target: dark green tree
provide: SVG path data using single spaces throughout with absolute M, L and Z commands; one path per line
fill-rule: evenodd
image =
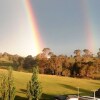
M 42 94 L 42 90 L 40 82 L 38 80 L 38 71 L 37 67 L 33 67 L 33 74 L 30 81 L 28 82 L 27 87 L 27 94 L 28 100 L 39 100 Z

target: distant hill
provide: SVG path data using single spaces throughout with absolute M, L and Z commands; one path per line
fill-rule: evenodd
M 16 58 L 20 57 L 20 56 L 16 54 L 17 55 L 13 55 L 6 52 L 2 53 L 0 53 L 0 61 L 8 62 L 12 62 L 14 58 Z
M 5 68 L 9 66 L 12 66 L 13 68 L 19 65 L 17 65 L 19 58 L 24 58 L 20 56 L 16 54 L 17 55 L 13 55 L 6 52 L 3 53 L 0 53 L 0 68 Z

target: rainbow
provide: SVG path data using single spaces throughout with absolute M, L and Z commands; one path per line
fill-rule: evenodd
M 24 0 L 25 9 L 26 11 L 29 24 L 29 25 L 31 29 L 31 31 L 33 35 L 33 45 L 34 43 L 33 47 L 35 51 L 34 52 L 35 54 L 39 54 L 43 48 L 44 46 L 44 44 L 41 38 L 40 33 L 38 29 L 38 26 L 36 20 L 35 14 L 32 7 L 30 0 Z
M 93 54 L 95 50 L 94 38 L 94 35 L 93 24 L 90 10 L 89 5 L 87 0 L 81 0 L 83 12 L 84 18 L 84 23 L 86 36 L 87 44 L 87 49 L 89 49 Z

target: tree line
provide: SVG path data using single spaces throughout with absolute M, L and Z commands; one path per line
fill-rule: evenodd
M 94 57 L 92 53 L 87 49 L 84 49 L 83 51 L 83 55 L 80 53 L 82 53 L 81 50 L 78 49 L 74 51 L 74 56 L 70 55 L 72 56 L 69 57 L 65 55 L 58 55 L 58 56 L 56 55 L 52 52 L 51 52 L 50 48 L 44 48 L 42 52 L 42 53 L 39 54 L 35 57 L 33 57 L 30 55 L 25 58 L 23 63 L 23 67 L 24 69 L 28 69 L 30 72 L 33 65 L 33 67 L 37 65 L 39 68 L 39 73 L 44 74 L 58 75 L 62 76 L 77 77 L 85 77 L 94 78 L 94 74 L 100 74 L 99 71 L 100 73 L 100 48 L 99 51 L 97 54 L 97 57 Z
M 44 48 L 41 53 L 34 57 L 31 56 L 33 55 L 28 55 L 27 57 L 15 56 L 17 55 L 11 56 L 10 54 L 10 58 L 8 55 L 8 59 L 9 58 L 11 62 L 12 60 L 12 65 L 15 70 L 21 71 L 25 71 L 32 72 L 32 69 L 34 66 L 38 66 L 39 72 L 39 73 L 44 74 L 58 75 L 62 76 L 77 77 L 85 77 L 94 78 L 94 74 L 100 74 L 100 48 L 98 52 L 97 51 L 97 55 L 95 58 L 94 55 L 87 49 L 85 49 L 82 51 L 78 49 L 73 51 L 74 55 L 69 56 L 71 57 L 64 55 L 57 55 L 52 52 L 50 48 Z M 3 55 L 4 57 L 4 54 Z M 7 57 L 7 54 L 6 55 Z

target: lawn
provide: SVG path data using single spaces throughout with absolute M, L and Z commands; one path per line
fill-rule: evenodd
M 53 97 L 57 95 L 62 95 L 73 94 L 77 94 L 78 87 L 79 87 L 80 93 L 80 95 L 92 95 L 92 91 L 97 89 L 100 88 L 100 80 L 84 79 L 75 78 L 65 77 L 58 76 L 52 75 L 54 76 L 50 75 L 44 75 L 40 74 L 39 76 L 39 80 L 41 83 L 43 90 L 42 100 L 53 100 Z M 31 73 L 27 73 L 21 72 L 13 71 L 13 73 L 16 89 L 16 96 L 15 100 L 27 100 L 26 97 L 27 99 L 26 94 L 26 89 L 27 83 L 30 79 L 32 74 Z M 4 70 L 0 70 L 0 73 L 4 72 Z

